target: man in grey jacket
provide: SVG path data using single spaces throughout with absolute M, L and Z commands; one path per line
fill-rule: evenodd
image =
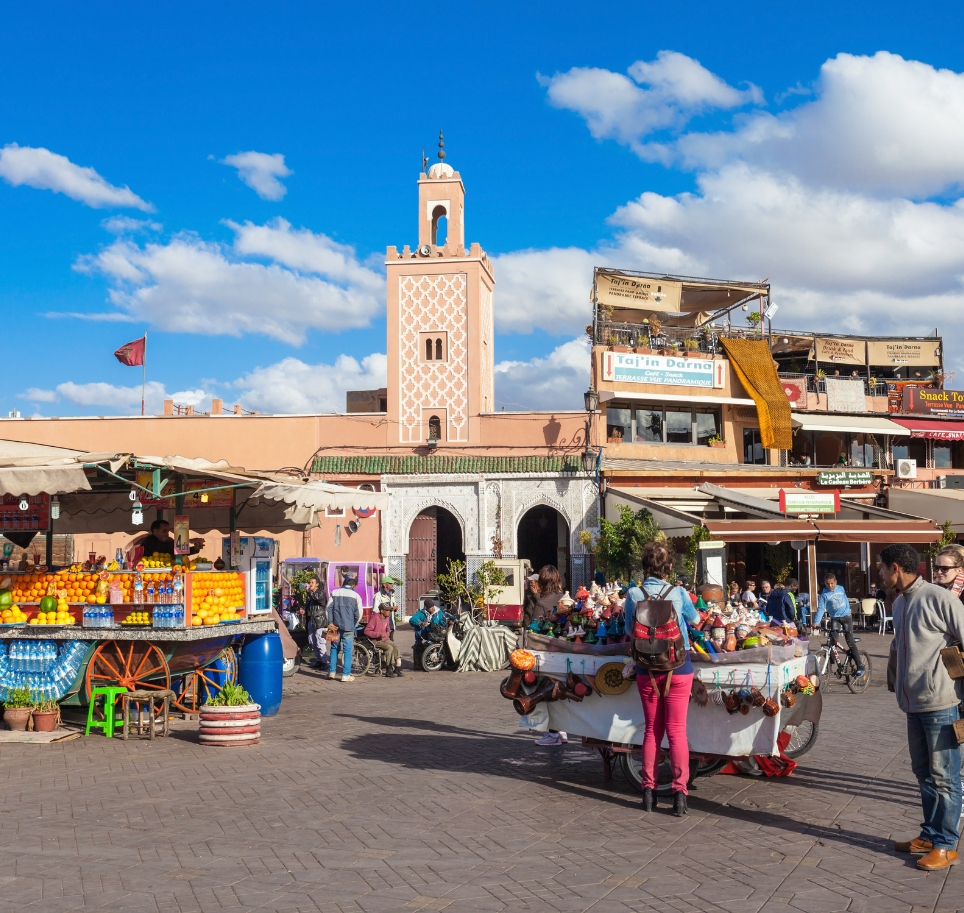
M 339 639 L 331 643 L 328 678 L 335 679 L 339 649 L 342 653 L 343 671 L 341 682 L 355 681 L 351 674 L 354 639 L 356 627 L 363 615 L 363 608 L 361 599 L 354 589 L 358 581 L 354 574 L 345 575 L 343 585 L 333 591 L 327 606 L 327 610 L 331 623 L 338 629 Z
M 879 556 L 881 581 L 886 589 L 899 593 L 893 604 L 894 637 L 888 671 L 888 687 L 896 693 L 898 705 L 906 714 L 909 750 L 913 771 L 919 783 L 924 819 L 919 838 L 895 843 L 895 850 L 922 856 L 916 867 L 929 871 L 943 869 L 958 862 L 957 847 L 962 796 L 961 751 L 952 724 L 959 719 L 960 690 L 943 665 L 940 651 L 950 645 L 964 643 L 964 604 L 944 588 L 928 583 L 918 576 L 919 556 L 910 545 L 897 544 L 884 547 Z

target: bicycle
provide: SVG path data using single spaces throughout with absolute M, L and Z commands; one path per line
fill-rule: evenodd
M 864 673 L 857 676 L 857 667 L 846 646 L 839 643 L 836 638 L 842 631 L 842 627 L 831 619 L 827 631 L 827 640 L 814 655 L 818 672 L 821 678 L 821 686 L 827 691 L 831 691 L 829 674 L 833 673 L 836 678 L 845 682 L 849 690 L 854 694 L 863 693 L 869 686 L 872 668 L 870 656 L 866 652 L 858 650 Z M 861 638 L 855 638 L 855 642 L 859 643 Z

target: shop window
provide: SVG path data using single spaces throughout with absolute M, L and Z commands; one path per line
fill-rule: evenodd
M 634 442 L 639 443 L 706 444 L 711 437 L 721 435 L 722 423 L 721 410 L 711 408 L 698 408 L 683 406 L 650 406 L 633 409 L 624 405 L 615 404 L 607 408 L 606 439 L 608 443 Z
M 934 457 L 934 467 L 940 469 L 959 469 L 964 468 L 964 442 L 958 441 L 934 441 L 933 449 Z
M 922 439 L 910 439 L 904 438 L 898 442 L 895 442 L 892 446 L 892 456 L 894 461 L 902 459 L 913 459 L 917 461 L 918 467 L 926 467 L 926 441 Z
M 606 437 L 607 443 L 627 443 L 633 441 L 631 418 L 632 412 L 629 408 L 609 407 L 607 411 L 607 432 Z
M 767 461 L 766 451 L 762 444 L 759 428 L 743 428 L 743 451 L 744 455 L 743 460 L 744 464 L 765 465 Z
M 849 466 L 865 468 L 881 467 L 883 463 L 883 448 L 881 439 L 875 435 L 845 432 L 819 431 L 807 431 L 797 429 L 793 436 L 793 448 L 790 454 L 790 465 L 837 466 Z
M 722 437 L 722 433 L 719 420 L 719 413 L 715 410 L 711 409 L 697 408 L 695 416 L 696 443 L 700 445 L 706 445 L 711 437 L 717 436 Z
M 666 407 L 665 414 L 666 439 L 667 443 L 684 444 L 689 444 L 693 442 L 693 426 L 692 409 L 676 407 Z
M 637 442 L 663 442 L 663 424 L 662 409 L 636 409 L 635 416 L 635 434 L 633 439 Z

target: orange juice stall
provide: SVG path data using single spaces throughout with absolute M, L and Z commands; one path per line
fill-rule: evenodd
M 261 533 L 316 526 L 318 510 L 330 507 L 384 508 L 388 496 L 286 476 L 253 473 L 223 464 L 177 457 L 155 458 L 127 454 L 43 453 L 30 458 L 5 456 L 0 441 L 0 494 L 11 510 L 30 517 L 28 529 L 0 526 L 4 536 L 27 550 L 16 568 L 0 567 L 0 699 L 7 700 L 11 690 L 28 688 L 34 700 L 86 706 L 96 687 L 174 691 L 174 706 L 191 713 L 238 677 L 237 648 L 244 638 L 278 631 L 271 598 L 277 562 L 275 540 L 265 536 L 240 536 L 241 528 Z M 54 569 L 49 563 L 52 533 L 136 532 L 171 507 L 176 514 L 174 555 L 119 553 L 114 557 L 90 555 L 84 563 Z M 232 545 L 227 566 L 218 567 L 188 554 L 188 519 L 191 532 L 229 531 Z M 45 535 L 48 563 L 41 563 L 40 550 L 30 542 Z M 199 508 L 188 511 L 183 501 L 194 497 Z

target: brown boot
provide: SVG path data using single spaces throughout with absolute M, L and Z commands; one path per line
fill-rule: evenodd
M 927 871 L 941 870 L 958 863 L 958 855 L 957 851 L 941 848 L 935 848 L 918 860 L 916 865 L 920 869 Z
M 915 855 L 924 855 L 933 849 L 931 842 L 923 840 L 922 838 L 914 838 L 913 840 L 907 841 L 899 841 L 894 843 L 894 850 L 901 853 L 907 853 Z
M 505 699 L 513 700 L 518 697 L 523 678 L 523 672 L 519 670 L 513 670 L 500 686 L 500 692 Z

